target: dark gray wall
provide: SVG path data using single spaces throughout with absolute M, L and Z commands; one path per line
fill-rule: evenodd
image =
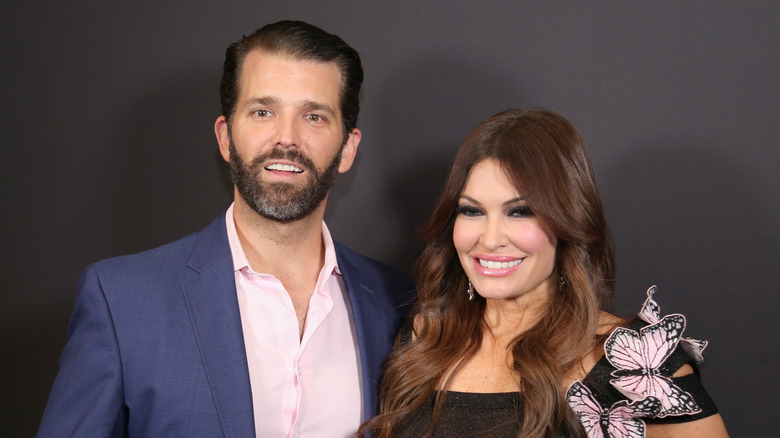
M 458 143 L 480 121 L 505 107 L 549 107 L 569 118 L 587 140 L 617 245 L 619 275 L 616 311 L 629 314 L 639 309 L 648 285 L 659 284 L 657 297 L 664 313 L 683 312 L 689 317 L 689 334 L 712 341 L 705 352 L 704 381 L 719 405 L 732 436 L 756 436 L 773 429 L 778 383 L 778 308 L 780 213 L 777 176 L 780 171 L 780 2 L 557 2 L 478 2 L 459 0 L 373 2 L 239 2 L 178 0 L 162 2 L 28 2 L 2 6 L 0 21 L 3 155 L 0 166 L 3 211 L 0 220 L 2 406 L 0 428 L 5 436 L 29 436 L 36 429 L 64 342 L 78 272 L 89 262 L 158 245 L 200 229 L 227 206 L 231 195 L 211 128 L 219 110 L 217 88 L 224 50 L 229 43 L 267 22 L 288 18 L 305 19 L 341 35 L 362 53 L 366 74 L 360 125 L 364 133 L 356 169 L 339 181 L 327 218 L 335 237 L 359 250 L 403 269 L 409 269 L 419 247 L 412 233 L 430 211 Z

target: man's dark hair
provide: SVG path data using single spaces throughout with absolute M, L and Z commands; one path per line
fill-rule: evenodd
M 226 54 L 220 88 L 220 94 L 222 115 L 226 117 L 229 127 L 235 114 L 239 90 L 239 79 L 246 56 L 253 50 L 261 50 L 270 54 L 280 54 L 290 56 L 295 59 L 322 62 L 333 62 L 338 66 L 341 76 L 340 104 L 343 122 L 344 140 L 356 126 L 359 110 L 359 95 L 363 77 L 363 72 L 360 58 L 357 52 L 336 35 L 330 34 L 320 28 L 301 21 L 279 21 L 265 26 L 229 46 Z

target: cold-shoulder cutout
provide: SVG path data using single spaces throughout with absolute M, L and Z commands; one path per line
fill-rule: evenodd
M 648 291 L 648 297 L 637 320 L 627 321 L 606 312 L 601 313 L 597 333 L 606 340 L 597 350 L 600 355 L 581 380 L 573 382 L 567 392 L 567 401 L 591 436 L 605 436 L 610 426 L 632 431 L 629 436 L 650 438 L 687 436 L 698 437 L 711 436 L 721 438 L 727 435 L 716 406 L 701 384 L 698 366 L 706 342 L 683 336 L 686 326 L 685 316 L 679 314 L 663 315 L 652 297 L 655 287 Z M 462 393 L 453 391 L 437 392 L 445 396 L 442 411 L 433 436 L 490 436 L 490 430 L 500 429 L 504 436 L 516 436 L 521 428 L 523 393 Z M 419 437 L 427 431 L 434 412 L 435 395 L 400 425 L 394 437 Z M 413 322 L 409 319 L 398 336 L 401 342 L 413 340 Z M 644 349 L 653 349 L 650 355 L 647 351 L 634 351 Z M 710 434 L 699 434 L 695 431 L 705 431 Z

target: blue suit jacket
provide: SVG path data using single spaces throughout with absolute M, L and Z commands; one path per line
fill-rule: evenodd
M 121 436 L 245 437 L 254 436 L 253 406 L 231 255 L 226 232 L 224 214 L 200 232 L 159 248 L 138 254 L 101 261 L 85 269 L 79 280 L 78 293 L 69 328 L 69 337 L 38 433 L 39 437 L 83 436 L 88 437 Z M 413 286 L 409 277 L 336 243 L 337 257 L 351 304 L 361 360 L 365 419 L 375 415 L 382 362 L 392 349 L 392 343 L 407 310 L 403 304 L 411 299 Z

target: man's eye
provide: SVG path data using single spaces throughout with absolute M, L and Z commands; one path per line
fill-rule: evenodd
M 481 210 L 477 208 L 470 206 L 459 206 L 456 210 L 456 214 L 468 217 L 472 217 L 477 216 L 482 214 Z
M 268 117 L 270 113 L 269 112 L 268 110 L 255 110 L 253 113 L 255 116 L 263 118 Z
M 323 119 L 324 118 L 320 115 L 316 114 L 308 114 L 306 117 L 309 121 L 316 122 L 322 121 Z
M 530 208 L 526 206 L 519 206 L 513 208 L 509 210 L 508 214 L 510 217 L 523 218 L 527 218 L 532 217 L 535 215 Z

